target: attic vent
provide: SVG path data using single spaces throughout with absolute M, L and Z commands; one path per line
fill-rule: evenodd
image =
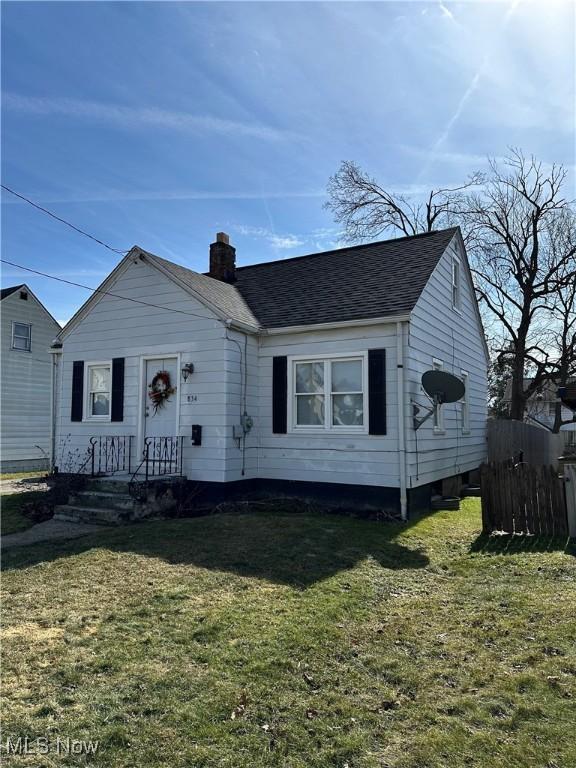
M 25 291 L 20 291 L 20 292 L 19 298 L 22 300 L 28 300 L 28 293 Z

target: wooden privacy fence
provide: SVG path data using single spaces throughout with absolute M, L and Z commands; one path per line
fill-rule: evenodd
M 506 461 L 514 457 L 518 461 L 534 465 L 558 466 L 558 457 L 564 452 L 565 438 L 565 433 L 554 434 L 541 427 L 513 420 L 489 420 L 487 432 L 488 450 L 488 462 L 495 462 Z
M 483 532 L 503 531 L 509 533 L 519 533 L 550 536 L 569 536 L 569 531 L 565 487 L 565 481 L 553 467 L 523 464 L 514 465 L 510 462 L 491 462 L 481 467 L 482 510 Z

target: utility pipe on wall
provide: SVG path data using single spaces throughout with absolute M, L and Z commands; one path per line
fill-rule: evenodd
M 401 517 L 404 522 L 408 519 L 407 500 L 407 482 L 406 459 L 406 422 L 405 418 L 404 355 L 404 328 L 405 324 L 397 321 L 396 328 L 397 354 L 397 403 L 398 425 L 399 459 L 400 493 L 400 497 Z

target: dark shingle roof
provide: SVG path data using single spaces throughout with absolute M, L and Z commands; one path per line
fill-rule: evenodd
M 19 285 L 10 287 L 2 288 L 0 291 L 0 301 L 14 293 L 16 291 L 24 287 L 22 283 Z
M 440 258 L 457 231 L 457 227 L 446 230 L 345 248 L 316 254 L 238 268 L 234 285 L 261 326 L 267 328 L 348 321 L 408 313 L 412 310 Z

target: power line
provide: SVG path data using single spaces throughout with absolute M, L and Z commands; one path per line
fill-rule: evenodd
M 88 290 L 94 293 L 110 296 L 142 305 L 154 308 L 209 320 L 217 320 L 220 322 L 219 318 L 216 318 L 191 312 L 167 307 L 124 296 L 88 286 L 49 274 L 0 258 L 0 262 L 37 275 Z
M 69 227 L 78 233 L 101 245 L 116 254 L 125 255 L 130 251 L 126 250 L 124 251 L 112 247 L 90 234 L 72 224 L 31 200 L 1 183 L 1 188 L 18 198 L 26 202 L 37 209 Z

